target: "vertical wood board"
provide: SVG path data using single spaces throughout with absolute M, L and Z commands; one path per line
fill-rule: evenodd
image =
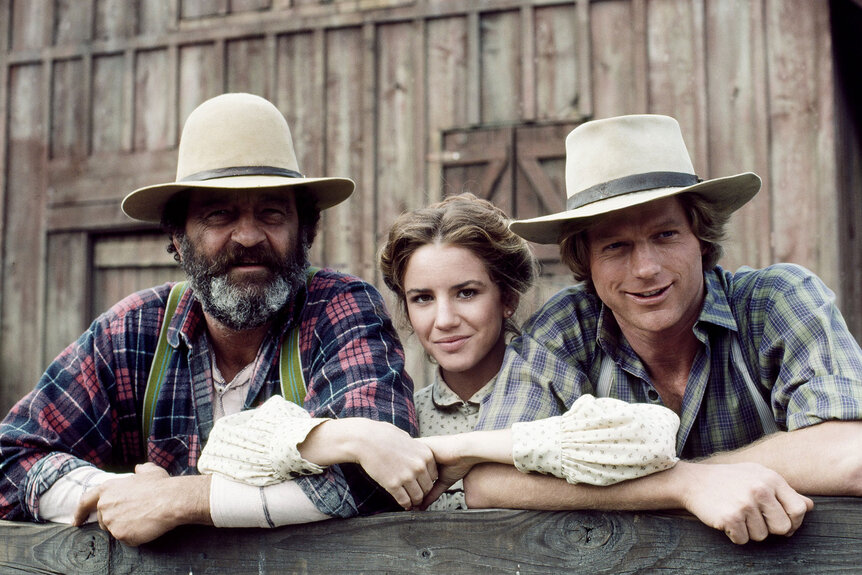
M 764 36 L 762 4 L 748 0 L 736 0 L 729 2 L 707 2 L 706 50 L 710 57 L 707 72 L 709 171 L 708 177 L 722 177 L 749 171 L 757 173 L 764 181 L 764 188 L 752 201 L 733 216 L 725 245 L 726 254 L 721 263 L 728 269 L 734 270 L 742 264 L 761 267 L 770 263 L 772 258 L 769 231 L 771 227 L 771 203 L 768 156 L 769 128 L 762 120 L 766 115 L 765 94 L 768 88 L 764 74 Z
M 634 113 L 641 113 L 646 110 L 639 106 L 635 71 L 637 50 L 635 44 L 641 40 L 636 34 L 635 28 L 632 24 L 633 14 L 631 2 L 618 0 L 606 2 L 594 3 L 590 5 L 590 43 L 593 56 L 591 64 L 592 68 L 593 88 L 592 99 L 595 119 Z
M 46 366 L 69 344 L 77 339 L 91 320 L 90 305 L 91 278 L 89 271 L 89 242 L 86 232 L 52 234 L 48 236 L 47 247 L 46 283 L 51 288 L 46 290 L 44 331 L 45 335 L 44 353 L 40 360 Z M 37 383 L 33 380 L 30 387 Z
M 774 198 L 773 212 L 775 260 L 802 264 L 814 270 L 831 286 L 837 286 L 838 281 L 836 244 L 837 212 L 834 196 L 834 180 L 828 166 L 821 163 L 821 138 L 832 138 L 831 97 L 822 85 L 821 67 L 831 68 L 831 60 L 818 36 L 824 32 L 822 15 L 829 9 L 825 4 L 791 0 L 767 3 L 767 50 L 771 64 L 768 71 L 770 95 L 769 122 L 772 140 L 781 144 L 772 147 L 770 171 L 770 191 Z
M 521 117 L 522 92 L 520 51 L 521 47 L 520 18 L 517 12 L 506 11 L 481 14 L 480 19 L 481 34 L 480 47 L 481 108 L 481 121 L 487 123 L 510 122 Z
M 562 6 L 552 6 L 535 9 L 536 40 L 535 62 L 529 63 L 531 67 L 535 67 L 536 115 L 537 120 L 558 119 L 576 117 L 580 114 L 581 98 L 583 87 L 579 85 L 578 80 L 581 76 L 579 69 L 578 48 L 580 40 L 575 11 L 575 3 Z
M 13 68 L 10 73 L 9 108 L 9 135 L 6 207 L 7 216 L 3 226 L 4 244 L 6 251 L 2 264 L 2 339 L 0 343 L 0 366 L 3 370 L 2 403 L 7 407 L 33 386 L 33 367 L 41 360 L 40 349 L 42 342 L 39 313 L 42 308 L 40 276 L 42 257 L 42 232 L 40 224 L 43 217 L 45 189 L 43 178 L 46 155 L 43 124 L 44 120 L 43 67 L 37 65 Z
M 366 106 L 375 106 L 367 100 L 371 87 L 366 87 L 366 68 L 375 64 L 366 60 L 368 53 L 361 28 L 350 28 L 328 33 L 325 44 L 326 94 L 315 101 L 324 103 L 326 129 L 325 164 L 322 169 L 326 175 L 349 177 L 356 182 L 356 191 L 347 201 L 324 212 L 317 240 L 325 250 L 322 263 L 363 277 L 364 250 L 370 252 L 374 249 L 365 243 L 363 227 L 374 208 L 375 194 L 373 174 L 366 171 L 364 154 L 373 152 L 375 143 L 375 131 L 366 129 L 364 111 Z

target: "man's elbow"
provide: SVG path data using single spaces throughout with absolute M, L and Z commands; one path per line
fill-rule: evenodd
M 836 495 L 849 495 L 858 497 L 862 496 L 862 422 L 853 422 L 852 426 L 850 429 L 851 433 L 845 435 L 846 439 L 843 443 L 842 455 L 839 455 L 840 461 L 836 461 L 837 468 L 843 470 L 844 481 L 845 485 L 841 492 Z

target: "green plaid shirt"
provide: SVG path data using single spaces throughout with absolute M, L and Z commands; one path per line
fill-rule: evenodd
M 751 394 L 740 370 L 746 370 L 769 405 L 780 430 L 794 430 L 829 420 L 862 419 L 862 352 L 834 303 L 834 294 L 812 272 L 792 264 L 779 264 L 760 270 L 742 268 L 734 274 L 717 267 L 705 275 L 706 297 L 693 331 L 702 344 L 697 351 L 683 399 L 677 443 L 677 454 L 688 459 L 745 446 L 765 434 Z M 494 391 L 484 400 L 477 429 L 508 428 L 514 423 L 563 414 L 581 394 L 595 394 L 603 356 L 610 356 L 614 365 L 610 396 L 631 402 L 662 403 L 645 367 L 621 333 L 612 314 L 596 296 L 577 284 L 556 294 L 526 324 L 522 335 L 509 345 Z M 734 365 L 731 359 L 731 338 L 738 338 L 746 365 Z

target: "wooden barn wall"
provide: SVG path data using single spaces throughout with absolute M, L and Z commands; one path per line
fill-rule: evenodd
M 289 119 L 303 172 L 312 175 L 348 175 L 357 181 L 357 193 L 349 202 L 326 212 L 312 255 L 315 262 L 355 273 L 381 285 L 373 262 L 382 236 L 396 214 L 453 192 L 441 178 L 446 151 L 442 150 L 443 130 L 472 126 L 515 125 L 648 112 L 673 114 L 680 121 L 699 175 L 712 177 L 752 170 L 764 177 L 764 191 L 734 218 L 724 264 L 761 266 L 780 260 L 801 263 L 818 272 L 837 293 L 858 293 L 858 275 L 842 275 L 842 262 L 860 250 L 848 242 L 840 212 L 849 192 L 837 185 L 833 74 L 828 3 L 801 0 L 87 0 L 0 0 L 1 67 L 0 110 L 4 128 L 0 142 L 0 270 L 0 408 L 6 409 L 35 382 L 47 362 L 83 330 L 108 297 L 137 282 L 169 277 L 177 272 L 152 230 L 130 221 L 119 210 L 119 199 L 137 186 L 174 179 L 175 148 L 184 117 L 202 100 L 225 91 L 250 91 L 272 99 Z M 423 358 L 410 338 L 410 367 L 422 384 Z M 859 304 L 848 319 L 858 337 L 862 330 Z

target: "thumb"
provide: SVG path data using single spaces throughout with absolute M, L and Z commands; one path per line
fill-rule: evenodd
M 96 487 L 84 493 L 80 499 L 72 520 L 72 525 L 80 526 L 86 523 L 90 515 L 97 507 L 101 493 L 101 487 Z
M 166 470 L 152 462 L 146 462 L 141 464 L 137 464 L 134 469 L 135 475 L 150 474 L 163 474 L 167 475 Z

